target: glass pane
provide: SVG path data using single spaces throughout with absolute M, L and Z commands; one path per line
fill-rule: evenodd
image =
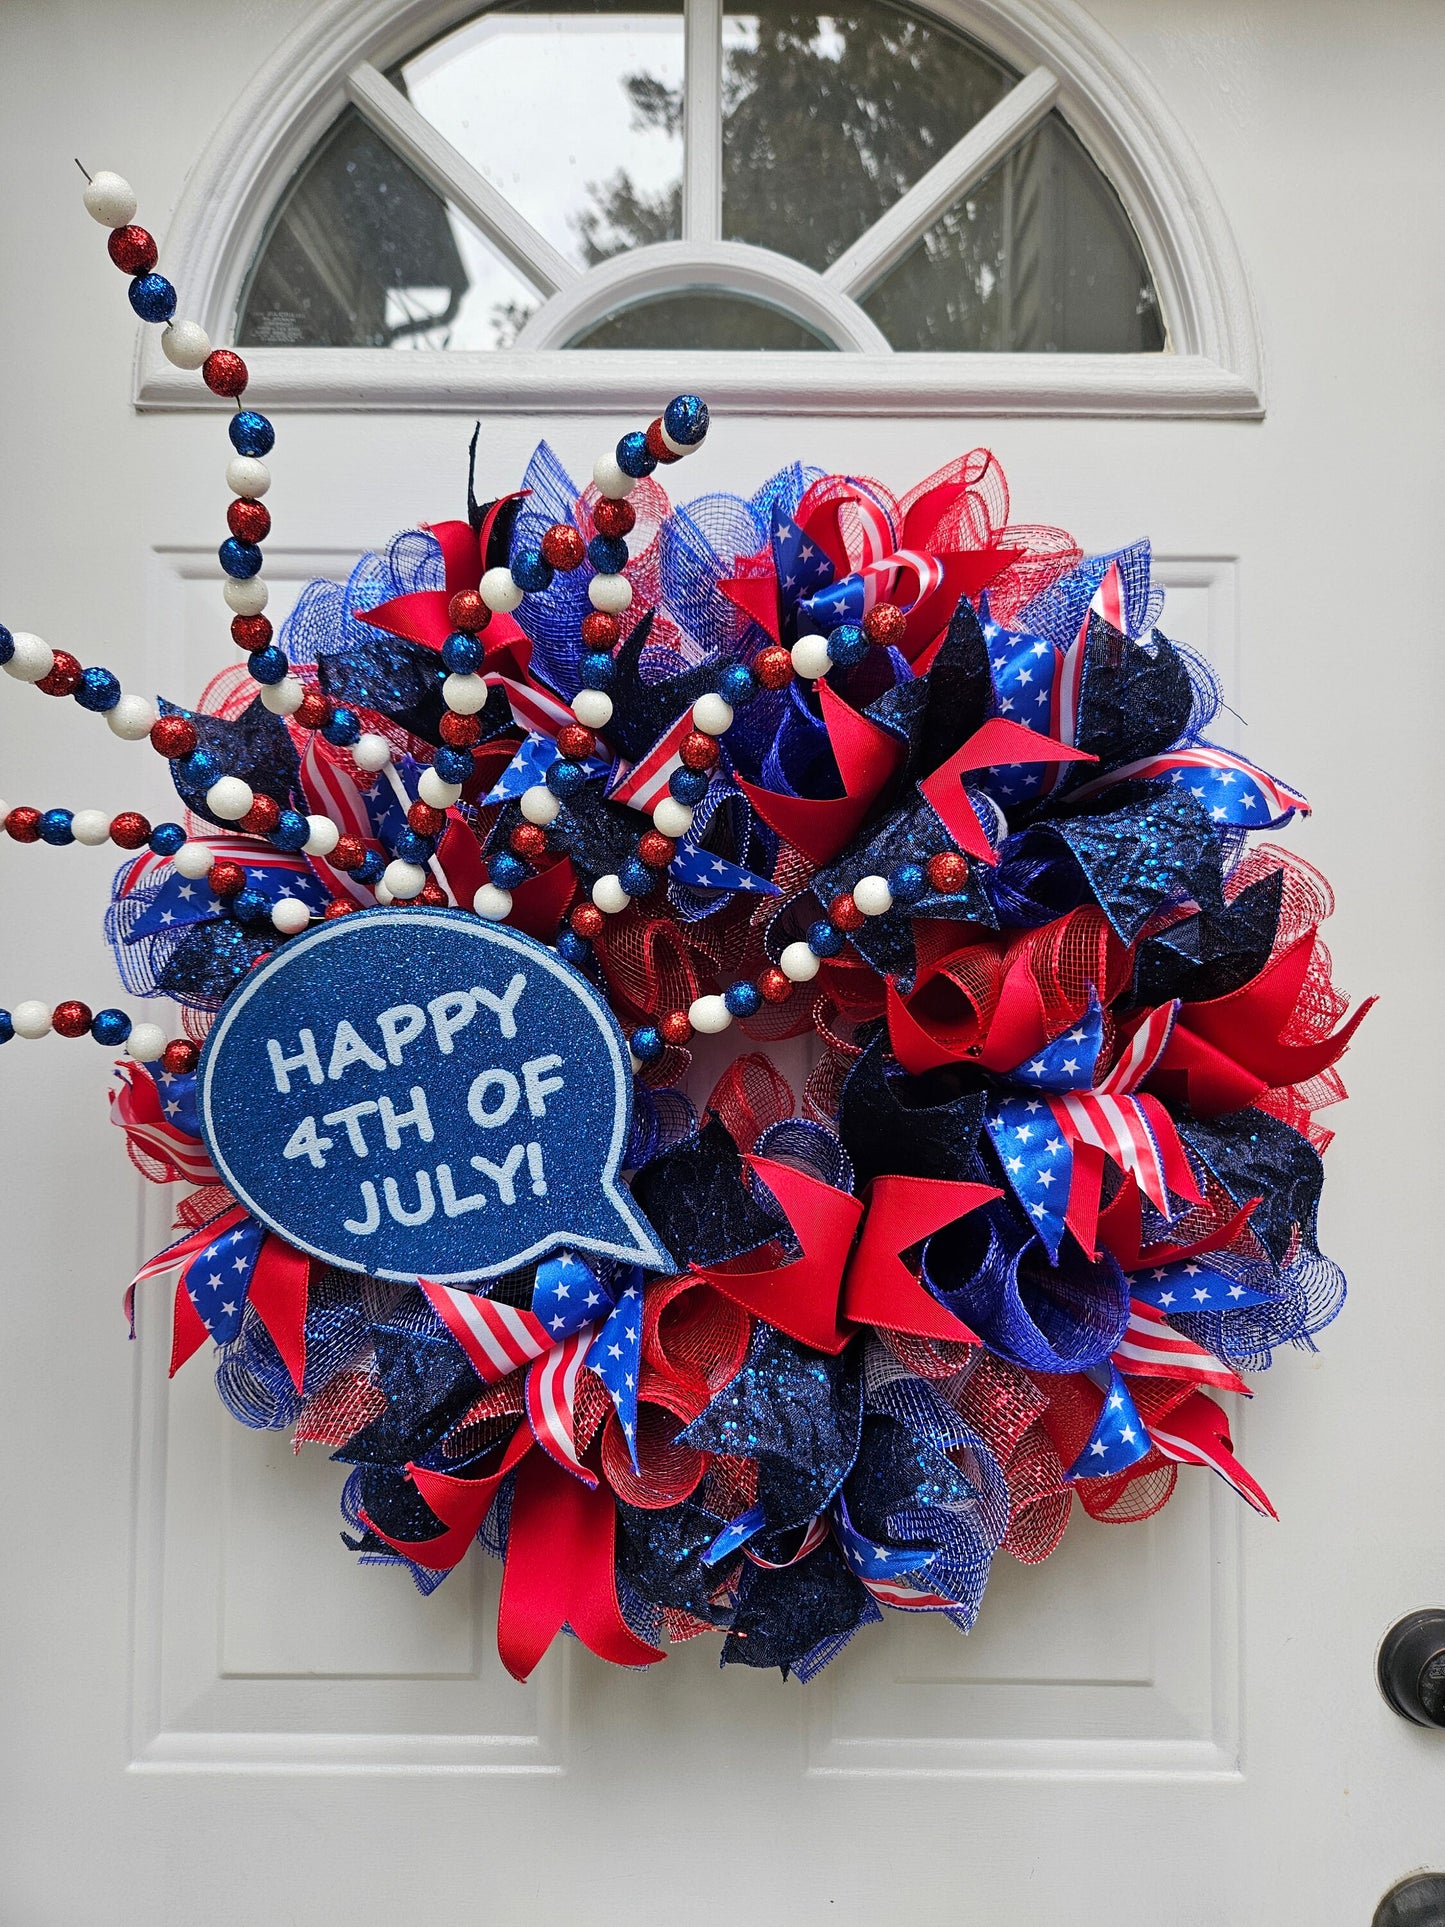
M 237 337 L 239 345 L 360 346 L 406 348 L 488 348 L 506 345 L 539 300 L 504 261 L 348 108 L 298 173 L 279 206 L 242 298 Z
M 418 111 L 565 256 L 582 267 L 644 242 L 678 238 L 681 230 L 683 30 L 682 0 L 653 5 L 640 0 L 578 0 L 563 8 L 548 0 L 522 0 L 479 16 L 403 64 L 400 81 Z
M 722 291 L 702 289 L 653 298 L 597 323 L 567 345 L 575 348 L 709 350 L 817 350 L 834 346 L 794 318 L 761 304 Z
M 1153 284 L 1138 241 L 1117 196 L 1060 116 L 1052 113 L 1008 160 L 946 212 L 862 304 L 897 350 L 1139 352 L 1163 350 L 1164 332 Z
M 940 158 L 1008 91 L 1018 76 L 966 37 L 880 0 L 860 0 L 844 15 L 826 15 L 775 0 L 724 14 L 723 237 L 771 248 L 822 271 Z

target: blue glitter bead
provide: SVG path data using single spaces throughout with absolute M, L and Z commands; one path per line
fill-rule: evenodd
M 115 708 L 120 700 L 122 691 L 120 681 L 113 673 L 101 666 L 90 666 L 82 670 L 80 680 L 73 693 L 74 700 L 85 710 L 95 713 L 105 713 Z
M 510 891 L 525 881 L 532 873 L 530 867 L 525 861 L 509 851 L 502 850 L 488 856 L 487 865 L 490 882 L 501 888 Z
M 233 578 L 248 579 L 258 574 L 263 564 L 263 552 L 257 544 L 245 541 L 233 536 L 226 539 L 218 548 L 218 557 L 224 571 Z
M 4 625 L 0 623 L 0 667 L 12 660 L 14 655 L 14 643 L 13 634 Z
M 394 840 L 394 855 L 403 861 L 422 865 L 426 864 L 436 851 L 436 839 L 417 832 L 408 826 L 399 831 Z
M 689 806 L 696 805 L 706 793 L 709 783 L 708 775 L 704 772 L 682 767 L 672 773 L 669 779 L 669 792 L 674 799 Z
M 258 412 L 246 408 L 234 414 L 228 426 L 229 437 L 235 450 L 243 456 L 262 458 L 270 452 L 275 442 L 275 431 L 270 421 Z
M 348 747 L 356 742 L 362 732 L 359 718 L 353 710 L 343 706 L 337 708 L 322 732 L 327 741 L 338 747 Z
M 658 882 L 657 874 L 638 858 L 634 856 L 623 861 L 616 873 L 622 888 L 630 897 L 639 898 L 647 896 Z
M 828 635 L 828 647 L 830 655 L 835 665 L 847 667 L 860 661 L 868 654 L 870 645 L 862 627 L 853 623 L 844 623 L 833 629 Z
M 826 920 L 819 920 L 809 927 L 806 938 L 808 947 L 816 957 L 825 958 L 837 955 L 843 948 L 846 940 L 844 934 Z
M 128 298 L 135 313 L 143 320 L 153 323 L 163 323 L 173 316 L 177 303 L 176 291 L 169 280 L 155 271 L 133 279 L 128 290 Z
M 44 811 L 39 820 L 38 830 L 40 839 L 49 845 L 59 847 L 71 844 L 74 840 L 72 825 L 72 812 L 61 807 Z
M 96 1013 L 92 1020 L 91 1034 L 95 1040 L 103 1046 L 113 1048 L 122 1045 L 129 1036 L 132 1028 L 131 1018 L 123 1011 L 115 1008 L 106 1008 Z
M 921 864 L 906 862 L 895 867 L 887 876 L 889 888 L 895 903 L 905 905 L 918 901 L 928 890 L 927 873 Z
M 734 1017 L 744 1018 L 755 1014 L 761 1006 L 762 1000 L 761 993 L 753 984 L 745 980 L 740 980 L 728 986 L 723 993 L 724 1004 Z
M 380 880 L 386 868 L 386 861 L 379 851 L 373 849 L 367 851 L 362 862 L 348 873 L 355 879 L 365 884 L 372 884 Z
M 0 1007 L 0 1044 L 7 1042 L 14 1036 L 13 1022 L 9 1011 Z
M 589 563 L 600 573 L 613 574 L 622 572 L 628 562 L 628 551 L 625 539 L 618 537 L 608 537 L 600 534 L 594 536 L 586 547 Z
M 664 1042 L 657 1028 L 651 1025 L 643 1025 L 634 1031 L 629 1041 L 632 1052 L 641 1062 L 648 1063 L 657 1061 L 662 1055 L 665 1048 Z
M 194 789 L 207 790 L 224 773 L 216 754 L 202 745 L 186 757 L 177 761 L 174 767 Z
M 591 957 L 592 949 L 590 943 L 569 927 L 564 926 L 559 932 L 555 941 L 555 948 L 558 955 L 565 961 L 576 966 L 584 965 Z
M 285 809 L 270 834 L 270 840 L 274 847 L 287 852 L 299 851 L 309 839 L 312 830 L 304 814 L 291 809 Z
M 240 923 L 254 925 L 269 920 L 271 905 L 266 896 L 259 890 L 248 886 L 240 891 L 230 902 L 231 912 Z
M 273 644 L 264 649 L 251 654 L 246 658 L 246 667 L 253 680 L 264 685 L 275 685 L 280 683 L 289 672 L 288 659 L 281 648 Z
M 544 781 L 549 790 L 560 799 L 565 799 L 575 794 L 587 780 L 587 772 L 582 764 L 563 758 L 553 763 L 547 770 Z
M 745 664 L 735 662 L 727 665 L 720 674 L 718 681 L 718 693 L 734 708 L 744 707 L 752 701 L 757 691 L 756 680 L 752 672 Z
M 633 431 L 620 439 L 616 447 L 615 458 L 618 466 L 625 474 L 637 480 L 651 474 L 657 466 L 656 460 L 647 449 L 645 432 Z
M 473 756 L 470 749 L 451 746 L 442 746 L 435 753 L 433 767 L 441 781 L 453 784 L 462 784 L 470 777 L 473 767 Z
M 538 548 L 521 548 L 512 556 L 510 564 L 511 573 L 518 586 L 528 593 L 543 593 L 552 583 L 554 571 Z
M 157 855 L 169 857 L 177 853 L 187 840 L 185 829 L 176 822 L 165 822 L 154 827 L 148 840 L 150 850 Z
M 605 690 L 611 687 L 616 678 L 616 663 L 611 654 L 605 651 L 593 651 L 583 655 L 579 664 L 580 686 L 588 689 Z
M 476 637 L 458 632 L 450 636 L 443 645 L 441 653 L 443 663 L 449 672 L 463 675 L 473 673 L 483 661 L 484 647 Z
M 662 416 L 663 425 L 672 442 L 693 449 L 704 440 L 709 428 L 710 416 L 707 404 L 696 394 L 683 394 L 669 402 Z

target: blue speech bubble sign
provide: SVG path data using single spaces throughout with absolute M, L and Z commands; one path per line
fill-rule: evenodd
M 618 1178 L 630 1124 L 632 1081 L 627 1044 L 598 990 L 547 948 L 518 932 L 449 909 L 387 907 L 351 913 L 288 943 L 248 975 L 225 1004 L 201 1054 L 197 1090 L 201 1133 L 223 1182 L 254 1216 L 298 1248 L 337 1266 L 392 1280 L 462 1283 L 496 1276 L 564 1245 L 667 1271 L 673 1263 Z

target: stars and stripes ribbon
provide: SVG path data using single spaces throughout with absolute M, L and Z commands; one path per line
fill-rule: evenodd
M 555 736 L 561 729 L 574 723 L 576 719 L 569 705 L 558 697 L 534 683 L 519 681 L 495 671 L 484 671 L 484 679 L 488 686 L 502 689 L 506 696 L 515 722 L 526 731 Z
M 933 1564 L 938 1554 L 930 1547 L 889 1547 L 860 1532 L 854 1525 L 840 1493 L 834 1512 L 833 1527 L 849 1569 L 876 1599 L 903 1610 L 956 1610 L 958 1602 L 927 1590 L 912 1577 Z
M 1126 1037 L 1114 1064 L 1099 1082 L 1099 1091 L 1116 1096 L 1131 1094 L 1143 1084 L 1167 1048 L 1179 1007 L 1178 999 L 1147 1011 Z
M 240 865 L 245 875 L 247 887 L 260 893 L 270 905 L 290 897 L 301 900 L 314 910 L 325 907 L 327 892 L 314 875 L 307 860 L 300 855 L 278 851 L 262 843 L 238 837 L 197 838 L 213 850 L 217 858 Z M 134 943 L 168 929 L 178 929 L 225 914 L 225 906 L 205 881 L 188 878 L 172 870 L 167 862 L 156 896 L 124 931 L 124 942 Z M 157 871 L 148 871 L 137 885 L 128 877 L 121 894 L 132 894 L 136 887 L 154 887 Z
M 112 1121 L 126 1132 L 128 1144 L 150 1161 L 166 1167 L 170 1181 L 204 1186 L 221 1182 L 201 1140 L 196 1115 L 195 1074 L 178 1075 L 123 1059 L 116 1067 L 118 1086 L 109 1093 Z
M 681 746 L 694 727 L 690 711 L 684 711 L 643 757 L 633 764 L 618 763 L 608 793 L 608 800 L 626 805 L 648 816 L 668 793 L 669 778 L 682 767 Z
M 250 1285 L 267 1231 L 255 1219 L 245 1218 L 227 1232 L 216 1237 L 187 1261 L 179 1280 L 208 1335 L 218 1344 L 230 1343 L 238 1336 Z
M 345 836 L 357 837 L 369 843 L 374 840 L 372 823 L 359 787 L 348 773 L 321 753 L 318 737 L 313 735 L 300 762 L 300 785 L 310 812 L 328 817 Z M 373 901 L 373 892 L 343 870 L 336 869 L 322 859 L 312 857 L 311 862 L 335 895 L 366 906 Z
M 1181 1379 L 1222 1390 L 1249 1395 L 1249 1388 L 1241 1378 L 1210 1353 L 1174 1329 L 1160 1310 L 1136 1298 L 1131 1299 L 1129 1321 L 1122 1339 L 1112 1355 L 1112 1362 L 1119 1371 L 1136 1376 Z
M 596 1374 L 612 1402 L 628 1448 L 634 1471 L 638 1471 L 637 1436 L 638 1386 L 641 1368 L 642 1297 L 640 1270 L 633 1267 L 628 1284 L 619 1296 L 615 1306 L 598 1331 L 584 1360 L 588 1368 Z
M 481 800 L 481 807 L 503 803 L 520 796 L 529 789 L 544 782 L 547 770 L 559 759 L 560 753 L 554 740 L 540 733 L 532 732 L 525 739 L 488 793 Z
M 593 1338 L 592 1326 L 576 1331 L 554 1346 L 528 1370 L 524 1392 L 527 1415 L 536 1441 L 548 1455 L 591 1487 L 598 1485 L 597 1476 L 582 1464 L 575 1445 L 574 1404 L 577 1380 Z
M 1177 1462 L 1209 1466 L 1257 1511 L 1275 1519 L 1278 1515 L 1261 1486 L 1234 1456 L 1228 1420 L 1223 1410 L 1202 1392 L 1195 1393 L 1153 1424 L 1153 1442 L 1165 1457 Z
M 1203 741 L 1124 764 L 1078 787 L 1073 796 L 1080 801 L 1110 786 L 1127 781 L 1169 778 L 1186 786 L 1213 823 L 1232 828 L 1277 828 L 1295 814 L 1310 814 L 1310 804 L 1302 794 L 1232 752 Z
M 1067 1481 L 1117 1474 L 1138 1463 L 1149 1454 L 1152 1442 L 1121 1372 L 1116 1365 L 1112 1367 L 1099 1414 L 1084 1447 L 1064 1475 Z
M 492 1385 L 545 1354 L 554 1343 L 541 1321 L 531 1312 L 422 1278 L 417 1282 L 483 1382 Z

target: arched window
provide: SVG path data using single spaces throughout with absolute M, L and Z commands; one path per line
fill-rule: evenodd
M 194 210 L 191 252 L 206 284 L 211 331 L 239 343 L 279 400 L 426 401 L 458 390 L 529 407 L 614 405 L 659 376 L 656 356 L 683 355 L 718 397 L 765 406 L 803 381 L 817 406 L 979 407 L 1258 413 L 1252 314 L 1228 235 L 1187 149 L 1116 49 L 1102 62 L 1098 34 L 1065 0 L 934 0 L 928 12 L 891 0 L 855 0 L 840 14 L 781 0 L 511 0 L 480 10 L 335 0 L 272 65 L 289 105 L 270 96 L 270 134 L 233 124 L 227 166 L 253 146 L 250 184 L 214 183 L 222 205 Z M 141 399 L 180 399 L 152 350 L 143 361 Z M 647 382 L 622 350 L 650 354 Z

